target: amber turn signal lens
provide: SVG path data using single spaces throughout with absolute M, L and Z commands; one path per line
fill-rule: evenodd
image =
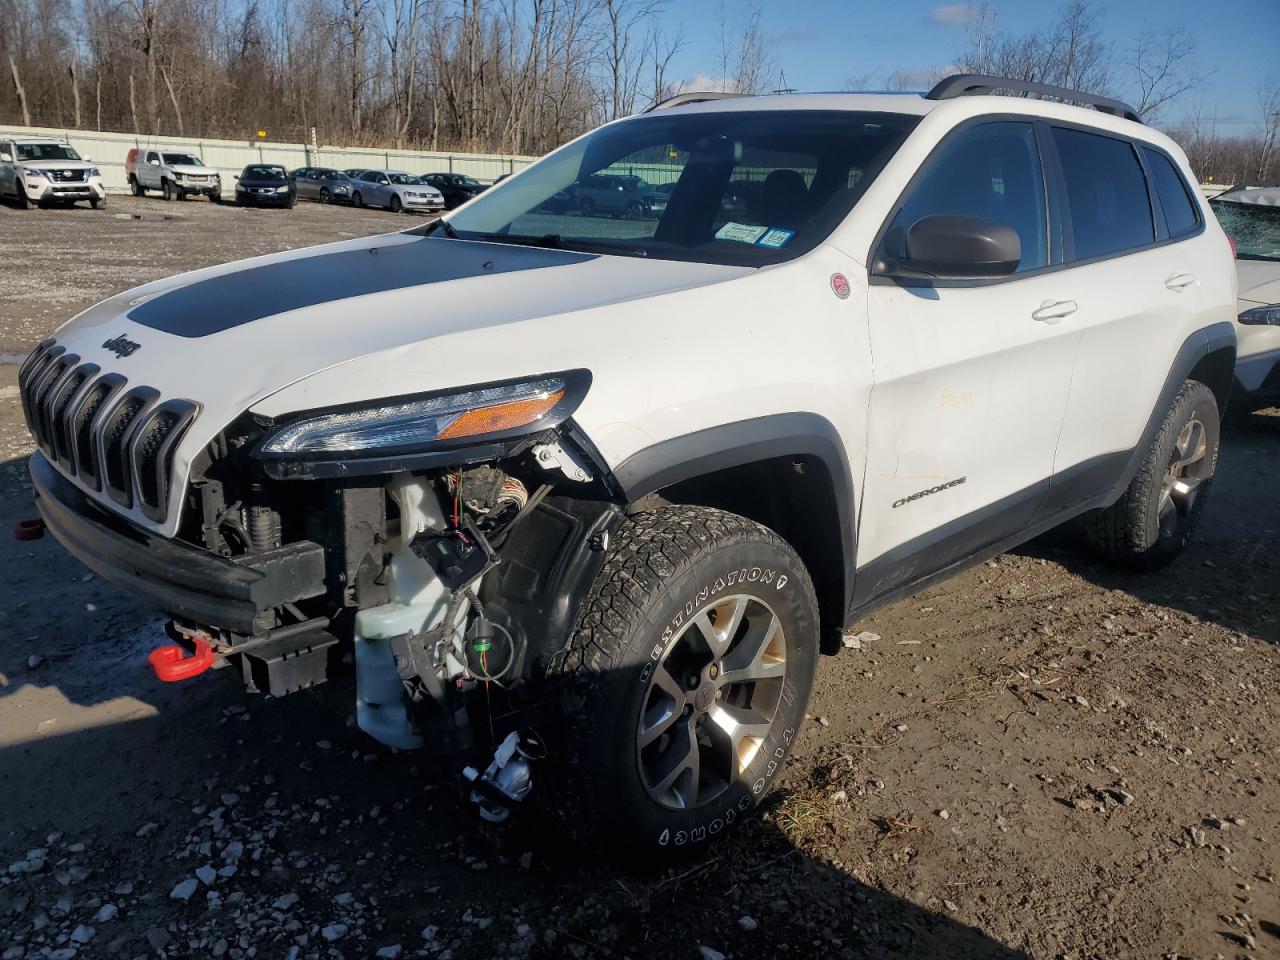
M 565 395 L 562 388 L 544 397 L 528 399 L 470 410 L 462 414 L 438 434 L 438 439 L 447 440 L 499 432 L 532 424 L 553 409 Z

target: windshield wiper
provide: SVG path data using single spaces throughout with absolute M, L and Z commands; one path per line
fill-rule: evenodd
M 647 251 L 640 247 L 630 248 L 620 246 L 613 242 L 583 238 L 574 238 L 567 240 L 560 234 L 552 233 L 535 236 L 489 233 L 475 235 L 472 239 L 484 242 L 503 243 L 526 246 L 637 257 L 648 257 Z
M 536 236 L 489 233 L 478 234 L 474 239 L 486 242 L 502 243 L 558 249 L 565 245 L 561 235 L 552 233 Z

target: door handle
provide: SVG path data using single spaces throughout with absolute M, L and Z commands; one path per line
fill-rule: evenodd
M 1074 313 L 1078 308 L 1077 302 L 1070 300 L 1057 301 L 1053 300 L 1045 300 L 1031 315 L 1034 320 L 1049 323 L 1055 323 L 1059 320 Z
M 1175 292 L 1180 292 L 1187 287 L 1194 285 L 1198 283 L 1198 279 L 1194 274 L 1186 273 L 1180 273 L 1172 275 L 1166 279 L 1165 284 L 1166 288 Z

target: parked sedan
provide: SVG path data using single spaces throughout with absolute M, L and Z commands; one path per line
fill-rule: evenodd
M 446 173 L 431 173 L 423 176 L 422 180 L 439 190 L 443 194 L 447 208 L 452 209 L 468 201 L 485 190 L 486 186 L 473 178 L 462 174 Z
M 243 169 L 237 180 L 235 193 L 237 202 L 243 205 L 285 207 L 293 207 L 296 199 L 296 186 L 283 166 L 270 164 L 250 164 Z
M 404 211 L 437 212 L 446 209 L 445 199 L 440 191 L 413 175 L 400 171 L 367 171 L 352 182 L 352 203 L 356 206 L 378 206 L 397 213 Z
M 346 173 L 335 169 L 320 167 L 308 167 L 293 171 L 292 176 L 296 185 L 296 194 L 299 199 L 317 200 L 322 203 L 341 202 L 350 202 L 352 194 L 351 182 Z

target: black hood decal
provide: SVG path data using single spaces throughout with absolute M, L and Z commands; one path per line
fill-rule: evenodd
M 193 338 L 204 337 L 283 312 L 334 301 L 403 288 L 479 276 L 574 264 L 596 259 L 592 254 L 434 238 L 417 238 L 412 241 L 317 255 L 254 267 L 199 281 L 153 298 L 129 311 L 129 320 L 174 335 Z

